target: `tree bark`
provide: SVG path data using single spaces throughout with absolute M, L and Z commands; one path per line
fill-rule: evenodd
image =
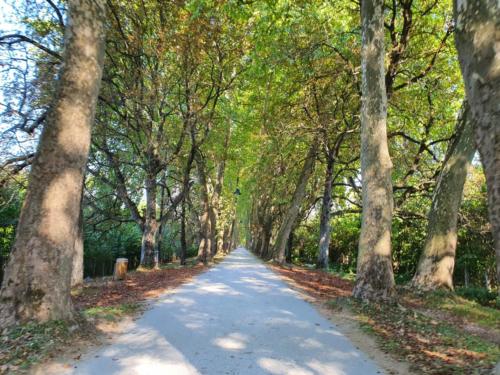
M 384 39 L 384 16 L 383 12 L 384 0 L 373 0 L 371 1 L 362 1 L 361 13 L 362 25 L 362 49 L 361 53 L 362 69 L 361 145 L 362 201 L 363 205 L 362 224 L 359 243 L 356 282 L 353 292 L 355 297 L 367 300 L 382 300 L 391 298 L 394 287 L 394 280 L 391 255 L 391 228 L 393 204 L 393 199 L 391 175 L 392 165 L 388 149 L 386 124 L 387 118 L 387 102 L 384 72 L 384 60 L 385 56 Z
M 64 61 L 53 106 L 47 118 L 30 174 L 28 190 L 21 213 L 15 241 L 0 293 L 0 327 L 32 320 L 43 322 L 54 319 L 67 319 L 72 317 L 73 311 L 70 295 L 71 279 L 76 239 L 78 235 L 82 182 L 87 161 L 98 93 L 101 79 L 104 53 L 104 42 L 105 2 L 101 0 L 69 0 L 68 5 L 69 22 L 67 22 Z
M 215 253 L 224 251 L 224 243 L 223 239 L 224 235 L 224 228 L 221 224 L 220 220 L 220 198 L 221 198 L 227 159 L 229 143 L 231 135 L 231 126 L 230 123 L 227 127 L 223 146 L 224 148 L 222 159 L 219 163 L 217 169 L 217 177 L 212 198 L 212 207 L 214 220 L 213 221 L 214 229 L 216 232 L 216 236 Z
M 83 187 L 82 192 L 80 200 L 80 207 L 79 212 L 77 232 L 75 240 L 75 244 L 72 268 L 71 283 L 71 287 L 75 287 L 83 283 L 84 269 L 84 251 L 83 214 Z
M 500 99 L 500 41 L 500 3 L 495 0 L 454 0 L 455 40 L 460 64 L 465 86 L 467 99 L 470 106 L 476 144 L 480 154 L 486 178 L 488 199 L 488 209 L 496 254 L 497 280 L 500 280 L 500 111 L 499 107 Z
M 180 264 L 185 266 L 186 262 L 187 251 L 186 230 L 186 221 L 185 202 L 185 198 L 184 198 L 181 203 L 181 221 L 180 226 L 181 224 L 180 233 L 180 245 L 181 249 L 180 254 Z
M 317 145 L 318 139 L 315 138 L 310 147 L 305 161 L 289 208 L 284 217 L 284 219 L 277 236 L 274 254 L 275 259 L 279 264 L 283 264 L 286 259 L 286 246 L 290 233 L 299 213 L 300 207 L 306 193 L 306 189 L 308 181 L 313 171 L 317 153 Z
M 290 233 L 289 237 L 287 241 L 286 252 L 286 262 L 288 263 L 292 263 L 292 257 L 294 238 L 294 230 L 293 228 L 290 232 Z
M 155 254 L 158 226 L 156 215 L 156 193 L 157 191 L 156 176 L 151 174 L 147 176 L 145 184 L 146 196 L 146 211 L 144 217 L 144 228 L 142 236 L 141 249 L 141 255 L 140 266 L 147 268 L 158 268 L 158 258 Z
M 205 264 L 207 264 L 214 254 L 214 247 L 216 251 L 215 233 L 213 212 L 211 212 L 211 206 L 208 183 L 205 168 L 204 162 L 199 154 L 196 159 L 201 188 L 202 208 L 202 212 L 200 216 L 200 241 L 198 251 L 198 259 Z
M 331 212 L 330 211 L 332 190 L 333 176 L 334 158 L 329 155 L 327 162 L 327 166 L 325 175 L 324 190 L 322 201 L 320 224 L 319 251 L 318 253 L 317 268 L 322 268 L 327 269 L 329 261 L 329 250 L 331 230 L 330 221 Z
M 412 285 L 423 290 L 446 289 L 453 290 L 453 276 L 457 239 L 457 224 L 458 214 L 462 198 L 467 172 L 475 152 L 475 144 L 473 136 L 473 126 L 469 116 L 470 111 L 466 102 L 465 102 L 458 120 L 455 139 L 449 150 L 435 188 L 431 207 L 428 216 L 427 237 Z

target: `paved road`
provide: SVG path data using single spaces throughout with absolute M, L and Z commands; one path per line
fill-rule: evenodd
M 357 349 L 308 303 L 304 301 L 271 271 L 245 249 L 239 248 L 233 252 L 220 264 L 169 294 L 161 298 L 133 325 L 128 333 L 118 336 L 113 343 L 83 357 L 67 374 L 90 375 L 101 374 L 112 375 L 190 375 L 207 374 L 212 375 L 239 374 L 243 375 L 272 374 L 303 375 L 327 375 L 331 374 L 362 375 L 379 374 L 383 371 Z

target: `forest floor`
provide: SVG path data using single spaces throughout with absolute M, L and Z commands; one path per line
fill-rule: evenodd
M 333 273 L 296 266 L 281 267 L 269 263 L 269 267 L 278 273 L 296 289 L 309 296 L 314 303 L 335 322 L 348 329 L 343 333 L 361 347 L 364 343 L 356 338 L 357 332 L 348 328 L 353 325 L 376 339 L 377 345 L 382 351 L 389 354 L 395 359 L 402 360 L 410 364 L 410 370 L 415 373 L 434 374 L 490 374 L 492 369 L 500 358 L 500 310 L 483 306 L 450 293 L 436 293 L 424 295 L 418 295 L 399 288 L 397 303 L 390 305 L 367 304 L 350 298 L 353 282 Z

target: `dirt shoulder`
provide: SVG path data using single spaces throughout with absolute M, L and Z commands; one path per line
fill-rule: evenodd
M 403 290 L 399 291 L 398 303 L 390 305 L 366 304 L 351 298 L 352 282 L 327 272 L 294 266 L 279 267 L 273 264 L 267 264 L 306 299 L 316 305 L 322 314 L 328 317 L 353 343 L 370 356 L 389 374 L 490 374 L 493 367 L 500 358 L 500 351 L 497 344 L 500 334 L 494 327 L 484 326 L 483 321 L 491 325 L 497 316 L 497 312 L 470 306 L 471 314 L 461 315 L 464 306 L 472 303 L 459 300 L 450 294 L 436 296 L 432 298 L 415 295 Z M 461 303 L 461 310 L 449 308 L 451 303 Z M 477 311 L 481 312 L 483 320 L 474 321 Z M 489 314 L 489 320 L 484 318 L 484 314 Z
M 350 311 L 346 310 L 332 309 L 329 303 L 331 300 L 339 297 L 346 298 L 351 294 L 352 287 L 352 283 L 346 280 L 332 276 L 324 272 L 297 267 L 282 267 L 271 264 L 267 264 L 271 269 L 279 274 L 285 282 L 289 285 L 296 291 L 300 293 L 301 297 L 312 304 L 319 310 L 321 314 L 329 319 L 341 333 L 348 337 L 353 344 L 381 367 L 387 374 L 396 375 L 408 375 L 412 374 L 409 363 L 389 355 L 379 348 L 375 338 L 367 334 L 361 329 L 358 321 L 355 316 Z

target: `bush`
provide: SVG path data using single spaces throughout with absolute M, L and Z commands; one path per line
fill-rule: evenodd
M 498 295 L 496 291 L 491 291 L 485 288 L 481 287 L 469 287 L 467 288 L 464 287 L 456 289 L 456 293 L 462 297 L 476 302 L 484 306 L 495 306 L 497 297 Z

